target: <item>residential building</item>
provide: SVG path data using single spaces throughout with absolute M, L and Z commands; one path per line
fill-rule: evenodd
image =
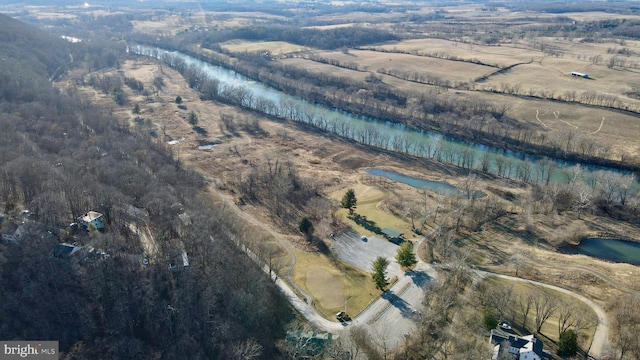
M 495 345 L 492 360 L 503 359 L 510 354 L 512 359 L 523 360 L 540 360 L 546 357 L 543 348 L 543 344 L 541 340 L 535 337 L 535 335 L 520 336 L 500 330 L 491 330 L 490 342 Z
M 89 211 L 79 218 L 79 219 L 81 223 L 85 228 L 89 228 L 90 225 L 94 225 L 98 230 L 104 230 L 104 223 L 103 218 L 105 217 L 101 213 L 93 211 Z

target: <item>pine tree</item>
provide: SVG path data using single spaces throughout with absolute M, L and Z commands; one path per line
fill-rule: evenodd
M 193 111 L 191 111 L 190 115 L 188 120 L 190 125 L 196 126 L 198 123 L 198 115 Z
M 355 209 L 357 204 L 357 200 L 356 198 L 355 191 L 352 189 L 348 189 L 344 196 L 343 197 L 341 203 L 341 207 L 349 210 L 349 215 L 353 215 Z
M 139 104 L 136 103 L 134 106 L 133 111 L 132 109 L 132 114 L 137 115 L 139 115 L 141 111 Z
M 311 240 L 313 236 L 314 228 L 313 224 L 312 223 L 307 217 L 303 217 L 299 225 L 299 228 L 300 232 L 304 233 L 307 239 L 307 240 Z
M 377 289 L 384 290 L 389 284 L 387 276 L 387 268 L 390 262 L 386 258 L 382 257 L 377 257 L 373 264 L 373 270 L 372 277 Z
M 414 266 L 417 262 L 415 255 L 413 251 L 413 246 L 411 242 L 404 242 L 397 250 L 396 260 L 400 265 L 402 267 L 406 268 L 410 268 Z
M 571 328 L 562 333 L 560 336 L 558 344 L 558 349 L 557 354 L 563 356 L 572 356 L 576 355 L 578 349 L 577 340 L 577 335 Z

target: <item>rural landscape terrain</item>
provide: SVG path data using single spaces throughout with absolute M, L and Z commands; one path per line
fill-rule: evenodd
M 58 340 L 62 359 L 640 359 L 640 143 L 640 3 L 635 1 L 567 2 L 549 0 L 521 1 L 173 1 L 165 0 L 85 2 L 0 0 L 0 341 Z

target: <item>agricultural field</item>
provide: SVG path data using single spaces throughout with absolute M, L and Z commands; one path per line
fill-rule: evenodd
M 287 54 L 303 52 L 309 50 L 307 47 L 303 47 L 298 45 L 282 41 L 262 42 L 254 42 L 234 40 L 221 44 L 222 48 L 231 52 L 257 52 L 268 51 L 272 57 L 273 56 L 287 55 Z

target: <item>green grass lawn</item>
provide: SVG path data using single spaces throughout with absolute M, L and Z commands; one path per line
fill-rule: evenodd
M 292 273 L 292 279 L 306 292 L 314 299 L 315 308 L 327 318 L 334 321 L 336 312 L 344 310 L 346 298 L 347 312 L 354 317 L 380 296 L 381 292 L 375 288 L 370 274 L 353 267 L 338 260 L 334 260 L 321 253 L 311 253 L 298 250 L 294 250 L 298 261 Z
M 384 198 L 386 194 L 382 191 L 370 186 L 359 184 L 353 187 L 356 194 L 357 202 L 357 206 L 355 213 L 365 218 L 369 224 L 373 224 L 377 228 L 381 229 L 388 227 L 398 230 L 404 233 L 406 237 L 411 237 L 412 233 L 411 226 L 403 219 L 387 211 L 379 209 L 378 206 Z M 347 220 L 356 232 L 362 234 L 370 236 L 376 234 L 366 227 L 348 218 L 348 209 L 340 209 L 336 214 L 341 218 Z M 346 190 L 333 194 L 331 197 L 340 201 Z

